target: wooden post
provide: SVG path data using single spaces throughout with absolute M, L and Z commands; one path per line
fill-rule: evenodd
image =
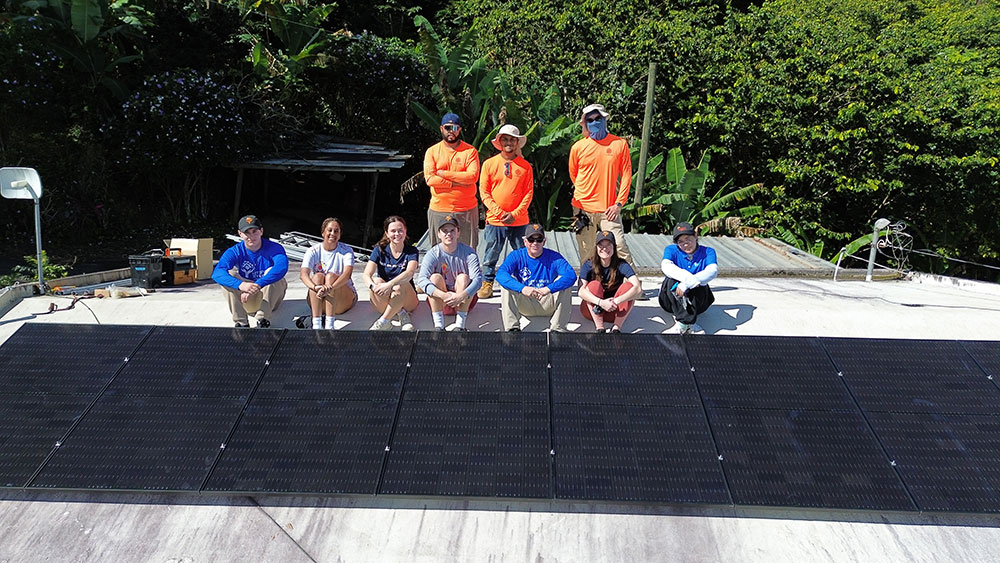
M 656 63 L 650 63 L 649 68 L 645 112 L 640 151 L 640 155 L 638 167 L 638 177 L 636 183 L 636 190 L 633 202 L 637 206 L 641 205 L 645 178 L 645 172 L 648 156 L 648 147 L 650 134 L 656 71 Z M 634 232 L 637 221 L 633 220 L 630 228 L 630 232 Z
M 237 176 L 233 210 L 231 222 L 234 223 L 238 220 L 240 216 L 239 212 L 242 192 L 244 173 L 244 168 L 237 168 Z
M 378 170 L 372 173 L 369 192 L 367 210 L 361 247 L 368 249 L 368 242 L 373 222 L 374 206 L 378 180 Z

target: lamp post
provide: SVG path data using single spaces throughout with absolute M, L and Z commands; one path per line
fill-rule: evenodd
M 40 198 L 42 194 L 42 183 L 36 170 L 31 168 L 15 167 L 0 168 L 0 192 L 5 199 L 32 199 L 34 203 L 35 229 L 38 283 L 40 294 L 45 292 L 42 249 L 40 209 Z
M 865 282 L 872 282 L 874 262 L 876 256 L 877 242 L 880 231 L 890 225 L 890 220 L 883 218 L 878 218 L 875 223 L 871 243 L 871 247 Z

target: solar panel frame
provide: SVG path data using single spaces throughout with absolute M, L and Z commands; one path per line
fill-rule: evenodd
M 206 484 L 204 491 L 219 492 L 341 494 L 375 494 L 396 411 L 395 401 L 309 400 L 263 399 L 253 401 L 245 413 Z
M 35 323 L 24 323 L 0 348 L 0 393 L 33 394 L 96 395 L 111 379 L 137 346 L 151 329 L 147 327 L 124 325 L 98 325 Z
M 140 397 L 106 394 L 99 399 L 62 443 L 29 485 L 33 489 L 197 492 L 208 474 L 227 435 L 244 405 L 243 401 L 214 398 L 179 399 L 175 397 Z
M 480 332 L 448 333 L 420 331 L 414 349 L 404 395 L 406 401 L 463 402 L 493 402 L 512 403 L 525 402 L 544 403 L 548 401 L 547 350 L 546 333 L 490 333 Z
M 709 418 L 733 499 L 736 505 L 892 511 L 911 511 L 916 509 L 901 480 L 859 411 L 720 409 L 708 409 Z
M 278 400 L 332 400 L 355 401 L 385 401 L 397 399 L 401 390 L 413 344 L 416 337 L 413 333 L 324 331 L 289 331 L 277 349 L 258 390 L 260 396 Z
M 814 338 L 792 338 L 757 336 L 717 336 L 710 339 L 691 339 L 686 344 L 696 380 L 706 407 L 713 408 L 812 409 L 854 409 L 855 403 L 818 339 Z
M 32 476 L 93 400 L 87 395 L 31 394 L 23 395 L 1 394 L 0 399 L 0 488 L 26 487 Z
M 135 397 L 212 398 L 246 401 L 284 331 L 209 328 L 203 327 L 160 326 L 155 329 L 108 388 L 108 392 Z
M 665 406 L 697 406 L 701 403 L 680 335 L 564 334 L 551 334 L 552 395 L 554 403 L 571 404 L 602 404 Z
M 560 499 L 644 502 L 694 503 L 718 505 L 733 504 L 708 425 L 701 407 L 653 407 L 638 405 L 601 405 L 555 404 L 554 409 L 555 497 Z
M 547 404 L 532 402 L 512 403 L 404 401 L 393 437 L 379 494 L 388 495 L 418 495 L 425 496 L 551 498 L 548 423 Z
M 1000 513 L 1000 415 L 961 415 L 914 413 L 872 413 L 870 417 L 874 428 L 915 500 L 920 510 L 974 513 Z
M 841 339 L 821 337 L 821 341 L 842 374 L 853 395 L 866 412 L 893 412 L 989 414 L 1000 410 L 1000 391 L 988 378 L 958 341 Z

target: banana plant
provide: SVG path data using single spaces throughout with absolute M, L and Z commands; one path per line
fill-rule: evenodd
M 636 170 L 632 179 L 634 185 L 640 173 L 646 174 L 645 192 L 642 202 L 625 206 L 625 214 L 637 222 L 639 228 L 655 226 L 664 231 L 669 231 L 676 223 L 684 221 L 696 224 L 701 232 L 734 232 L 738 234 L 749 234 L 755 230 L 742 226 L 742 220 L 762 214 L 762 207 L 758 205 L 737 206 L 764 187 L 759 183 L 733 189 L 731 180 L 715 190 L 708 189 L 710 153 L 704 152 L 696 168 L 688 169 L 680 148 L 671 148 L 666 155 L 662 153 L 649 159 L 645 171 Z M 633 161 L 637 160 L 639 149 L 638 142 L 632 148 Z M 658 173 L 662 165 L 663 171 Z

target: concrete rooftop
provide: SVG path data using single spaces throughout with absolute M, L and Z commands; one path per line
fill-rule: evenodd
M 987 516 L 839 512 L 540 501 L 401 499 L 366 497 L 231 497 L 39 492 L 0 490 L 0 562 L 41 561 L 548 561 L 996 561 L 989 546 L 1000 543 L 1000 520 Z M 1000 289 L 993 285 L 922 276 L 917 279 L 875 282 L 725 277 L 712 283 L 717 302 L 699 321 L 709 334 L 1000 340 Z M 0 319 L 0 341 L 4 341 L 25 322 L 232 326 L 220 289 L 209 282 L 161 290 L 142 298 L 81 300 L 73 309 L 45 314 L 51 302 L 62 308 L 72 303 L 69 298 L 46 296 L 25 299 Z M 642 278 L 651 299 L 639 303 L 626 325 L 626 332 L 664 332 L 674 328 L 659 309 L 654 295 L 659 279 Z M 289 275 L 289 293 L 271 326 L 294 329 L 293 316 L 306 314 L 305 289 L 298 280 L 297 265 Z M 501 330 L 498 296 L 482 301 L 469 316 L 470 330 Z M 337 320 L 339 330 L 366 330 L 375 317 L 356 273 L 361 299 L 355 308 Z M 433 326 L 425 304 L 413 318 L 419 330 Z M 575 310 L 570 329 L 590 332 Z M 536 321 L 525 330 L 541 330 L 546 325 Z

